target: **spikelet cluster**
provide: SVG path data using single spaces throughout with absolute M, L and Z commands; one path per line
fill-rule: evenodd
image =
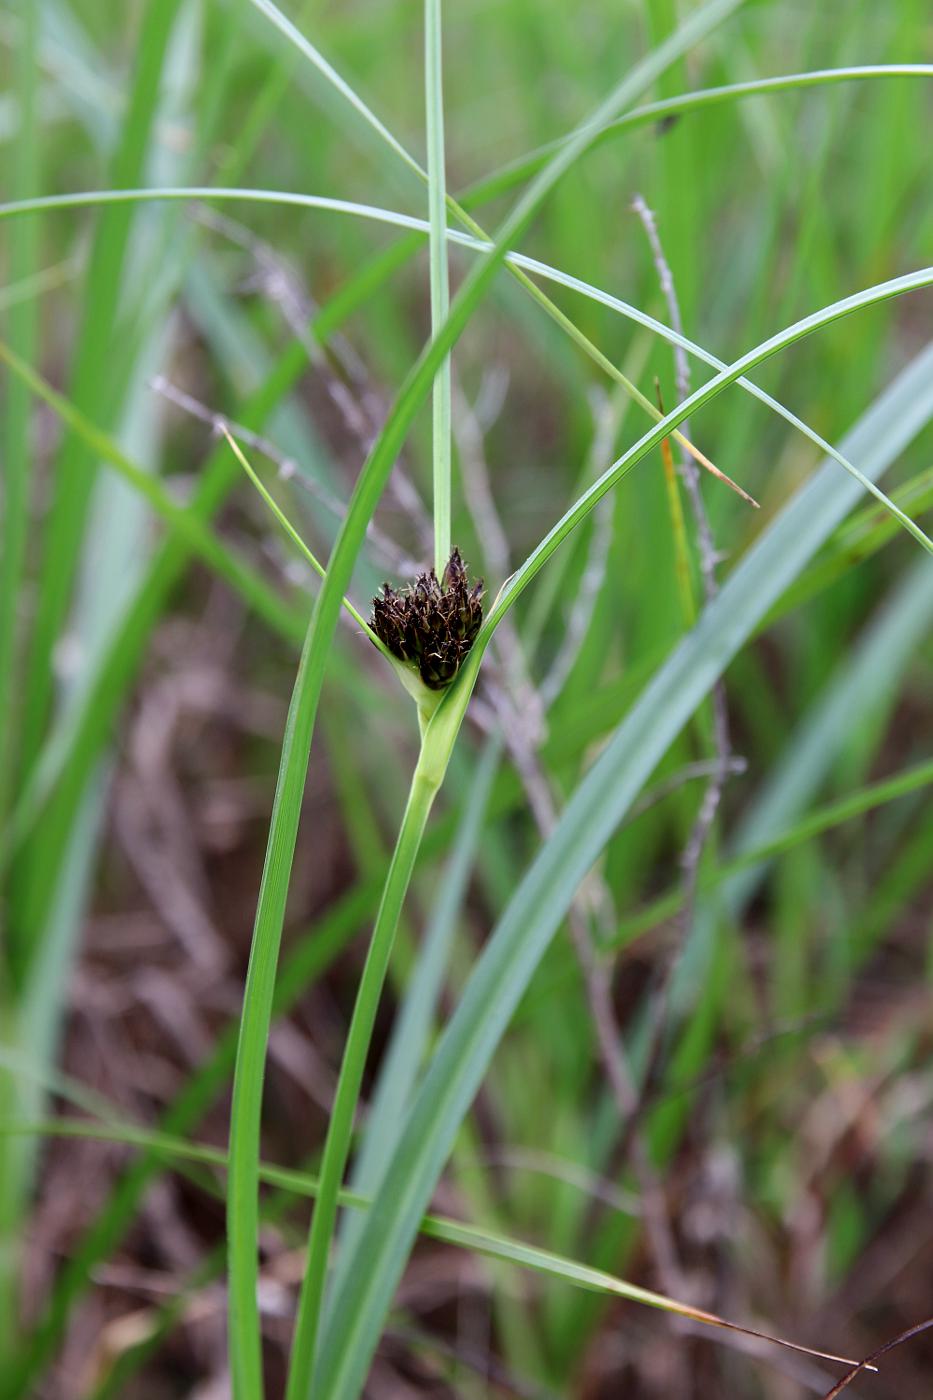
M 482 622 L 483 581 L 470 584 L 465 564 L 458 550 L 454 549 L 439 581 L 434 569 L 418 576 L 413 584 L 397 590 L 387 583 L 373 601 L 372 628 L 395 657 L 416 667 L 424 684 L 432 690 L 441 690 L 450 684 L 470 649 Z

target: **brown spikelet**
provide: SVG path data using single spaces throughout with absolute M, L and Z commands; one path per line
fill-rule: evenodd
M 455 547 L 439 582 L 434 569 L 418 576 L 414 583 L 398 590 L 387 583 L 373 601 L 372 628 L 396 658 L 416 666 L 425 685 L 434 690 L 444 689 L 453 679 L 470 649 L 482 622 L 483 581 L 471 585 L 460 551 Z

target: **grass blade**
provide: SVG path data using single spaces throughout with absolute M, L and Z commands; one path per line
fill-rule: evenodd
M 573 1286 L 613 1296 L 711 1326 L 729 1330 L 818 1358 L 847 1365 L 856 1365 L 851 1359 L 807 1347 L 725 1320 L 717 1315 L 625 1281 L 605 1271 L 502 1234 L 481 1229 L 447 1217 L 428 1214 L 420 1222 L 420 1232 L 428 1238 L 527 1270 Z M 217 1149 L 168 1134 L 113 1122 L 98 1124 L 69 1117 L 27 1123 L 0 1123 L 0 1136 L 36 1135 L 116 1143 L 136 1147 L 170 1162 L 178 1160 L 227 1169 L 228 1155 Z M 264 1183 L 298 1195 L 317 1198 L 321 1187 L 318 1179 L 304 1172 L 260 1163 L 260 1177 Z M 358 1191 L 340 1190 L 340 1204 L 365 1214 L 373 1203 Z
M 316 1343 L 337 1209 L 364 1069 L 396 929 L 431 808 L 442 778 L 431 766 L 429 746 L 425 743 L 412 780 L 410 793 L 381 898 L 347 1038 L 323 1154 L 316 1205 L 312 1217 L 307 1256 L 291 1353 L 285 1400 L 297 1400 L 311 1392 Z
M 911 77 L 933 79 L 933 64 L 893 64 L 852 66 L 767 77 L 667 97 L 634 109 L 608 125 L 595 138 L 591 149 L 596 149 L 625 131 L 670 120 L 706 108 L 767 95 L 854 82 Z M 459 198 L 467 209 L 496 198 L 532 176 L 562 142 L 562 137 L 514 160 L 468 187 Z
M 828 462 L 784 508 L 733 572 L 715 600 L 655 676 L 571 798 L 551 839 L 543 846 L 482 953 L 464 995 L 434 1055 L 346 1273 L 346 1282 L 337 1297 L 321 1361 L 320 1393 L 334 1400 L 347 1400 L 358 1393 L 416 1231 L 463 1118 L 533 972 L 563 918 L 573 894 L 658 761 L 771 604 L 793 580 L 849 509 L 858 488 L 839 478 Z M 864 417 L 842 445 L 846 454 L 859 457 L 872 477 L 879 474 L 933 413 L 932 347 L 919 356 Z
M 28 526 L 30 464 L 29 393 L 22 381 L 9 381 L 5 392 L 3 499 L 0 541 L 0 714 L 5 717 L 0 745 L 0 830 L 5 830 L 7 809 L 13 771 L 18 708 L 13 702 L 13 686 L 18 637 L 19 602 Z M 16 61 L 17 99 L 20 115 L 20 132 L 13 154 L 12 191 L 23 199 L 34 195 L 39 186 L 39 164 L 37 111 L 37 81 L 38 13 L 29 5 L 22 17 L 22 43 Z M 10 341 L 17 354 L 28 363 L 34 358 L 37 336 L 37 308 L 32 298 L 10 305 L 7 311 Z M 12 230 L 9 251 L 9 281 L 28 285 L 36 277 L 38 243 L 27 227 Z M 3 1327 L 10 1310 L 0 1307 L 4 1315 Z
M 0 773 L 0 871 L 7 860 L 8 818 L 21 716 L 15 685 L 20 639 L 19 626 L 29 521 L 29 484 L 31 476 L 29 394 L 22 382 L 10 379 L 6 387 L 3 408 L 3 501 L 0 522 Z M 38 16 L 34 7 L 27 7 L 21 18 L 22 39 L 16 53 L 15 93 L 20 115 L 20 131 L 13 155 L 11 186 L 15 193 L 26 198 L 38 190 L 39 164 L 37 89 Z M 0 1370 L 5 1366 L 15 1344 L 16 1292 L 20 1256 L 19 1241 L 23 1167 L 22 1155 L 0 1152 L 0 1176 L 5 1184 L 0 1203 Z M 7 311 L 8 332 L 15 349 L 27 360 L 34 358 L 39 320 L 34 300 L 11 303 Z M 8 267 L 10 282 L 21 285 L 34 281 L 38 262 L 36 242 L 26 227 L 14 230 L 10 242 Z M 16 1042 L 16 1008 L 7 1002 L 12 979 L 6 959 L 8 948 L 4 911 L 0 917 L 0 1042 Z M 10 1114 L 18 1104 L 18 1091 L 11 1077 L 0 1073 L 0 1113 Z
M 603 474 L 561 519 L 508 582 L 491 612 L 481 635 L 488 639 L 500 619 L 566 536 L 648 451 L 659 445 L 668 432 L 753 367 L 813 332 L 857 310 L 933 284 L 933 268 L 927 268 L 880 284 L 824 307 L 774 335 L 722 370 L 694 392 L 606 470 Z M 933 543 L 914 522 L 905 517 L 902 522 L 928 553 L 933 555 Z M 859 483 L 878 493 L 893 511 L 901 514 L 876 487 L 870 476 L 856 470 L 851 473 Z M 848 460 L 846 454 L 833 450 L 833 457 Z
M 57 491 L 45 541 L 45 555 L 52 565 L 43 569 L 35 614 L 26 687 L 28 699 L 22 741 L 22 767 L 27 773 L 38 750 L 52 695 L 51 652 L 68 611 L 94 476 L 94 464 L 85 442 L 69 433 L 60 453 Z M 70 397 L 77 409 L 97 421 L 109 421 L 116 403 L 115 386 L 110 377 L 99 374 L 104 362 L 129 368 L 112 343 L 133 217 L 132 206 L 109 209 L 97 228 L 90 260 Z M 112 184 L 118 188 L 140 183 L 157 106 L 164 61 L 181 0 L 150 0 L 143 15 L 136 55 L 136 67 L 130 100 L 111 167 Z
M 758 355 L 759 347 L 735 364 L 743 367 L 736 375 L 721 359 L 635 307 L 581 280 L 539 261 L 511 251 L 504 259 L 517 272 L 525 269 L 583 295 L 650 329 L 673 345 L 679 346 L 721 372 L 729 371 L 733 381 L 786 420 L 825 453 L 831 456 L 862 485 L 903 528 L 929 551 L 933 544 L 916 523 L 841 453 L 783 405 L 752 382 L 742 372 L 793 341 L 788 339 L 770 347 L 765 355 Z M 303 206 L 374 219 L 410 229 L 425 230 L 424 220 L 358 203 L 277 191 L 245 190 L 215 190 L 195 187 L 117 192 L 118 198 L 147 199 L 218 198 Z M 909 276 L 918 280 L 894 290 L 894 280 L 837 302 L 814 315 L 826 318 L 825 322 L 809 318 L 795 324 L 793 339 L 877 299 L 929 285 L 929 267 Z M 665 417 L 622 375 L 623 386 L 658 423 L 671 424 L 671 434 L 706 468 L 753 504 L 754 500 L 682 437 L 677 428 L 678 418 Z M 0 218 L 82 203 L 110 202 L 110 192 L 91 193 L 0 205 Z M 448 229 L 448 238 L 464 246 L 481 251 L 491 251 L 493 244 Z M 619 373 L 607 358 L 594 348 L 596 361 L 618 380 Z M 578 337 L 570 320 L 548 302 L 559 323 Z M 533 283 L 525 277 L 524 284 L 536 291 Z M 710 389 L 718 382 L 712 379 L 703 389 Z M 662 433 L 652 443 L 664 441 Z M 780 331 L 774 341 L 788 333 Z

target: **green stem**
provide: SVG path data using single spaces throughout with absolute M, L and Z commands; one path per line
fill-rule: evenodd
M 432 805 L 446 769 L 449 748 L 442 754 L 426 732 L 412 781 L 403 819 L 386 879 L 352 1017 L 321 1165 L 317 1200 L 312 1218 L 307 1259 L 292 1349 L 285 1400 L 306 1400 L 311 1394 L 314 1360 L 330 1251 L 364 1069 L 399 918 Z
M 449 281 L 448 268 L 440 0 L 425 0 L 425 96 L 428 166 L 430 281 L 432 336 L 444 324 L 449 311 Z M 451 552 L 451 362 L 448 354 L 438 369 L 433 386 L 433 483 L 435 570 L 440 579 Z

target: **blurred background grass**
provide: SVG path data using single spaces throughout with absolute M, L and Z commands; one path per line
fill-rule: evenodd
M 325 555 L 369 442 L 429 330 L 424 244 L 372 223 L 298 208 L 196 202 L 50 212 L 1 225 L 4 338 L 127 456 L 215 525 L 235 578 L 198 563 L 81 434 L 5 375 L 1 668 L 4 1119 L 23 1122 L 71 1104 L 150 1126 L 187 1093 L 173 1126 L 199 1141 L 226 1141 L 229 1065 L 288 694 L 310 594 L 315 590 L 209 424 L 165 398 L 180 393 L 261 433 L 279 460 L 265 476 L 316 552 Z M 727 782 L 692 918 L 638 919 L 650 902 L 676 888 L 703 787 L 684 772 L 711 753 L 708 716 L 674 743 L 650 785 L 658 797 L 614 835 L 601 866 L 604 913 L 623 948 L 612 964 L 613 1012 L 637 1064 L 653 1034 L 665 970 L 680 947 L 656 1064 L 639 1115 L 674 1249 L 674 1279 L 699 1307 L 857 1356 L 930 1312 L 930 804 L 924 785 L 789 846 L 739 881 L 714 884 L 721 861 L 792 831 L 810 812 L 929 757 L 932 589 L 929 562 L 873 508 L 833 539 L 805 584 L 725 673 L 732 746 L 746 768 Z M 930 77 L 897 77 L 754 97 L 619 132 L 568 173 L 522 249 L 667 321 L 652 249 L 630 204 L 638 192 L 655 213 L 688 336 L 727 361 L 813 309 L 928 262 L 933 220 L 929 181 Z M 425 216 L 426 199 L 250 5 L 174 0 L 116 8 L 89 0 L 6 0 L 1 14 L 3 198 L 145 185 L 232 184 L 337 196 Z M 222 1177 L 134 1167 L 125 1147 L 13 1135 L 2 1139 L 0 1348 L 9 1395 L 225 1396 Z M 798 1396 L 828 1389 L 829 1372 L 787 1354 L 756 1360 L 660 1317 L 424 1243 L 415 1253 L 370 1380 L 372 1395 Z M 284 1016 L 272 1034 L 263 1156 L 286 1166 L 317 1161 L 362 955 L 416 746 L 410 713 L 365 643 L 347 627 L 337 642 L 312 761 L 289 907 Z M 590 1004 L 562 936 L 547 955 L 493 1065 L 438 1198 L 443 1209 L 659 1288 L 665 1268 L 638 1216 L 642 1179 L 598 1058 Z M 590 364 L 504 275 L 456 349 L 454 539 L 494 592 L 594 474 L 644 431 Z M 519 636 L 540 635 L 532 678 L 568 657 L 540 753 L 553 792 L 566 795 L 686 625 L 661 459 L 649 457 L 567 546 L 516 612 Z M 447 7 L 444 36 L 448 187 L 454 192 L 567 131 L 677 19 L 674 0 L 572 7 L 512 1 Z M 480 820 L 475 760 L 486 742 L 477 723 L 465 730 L 419 864 L 378 1035 L 382 1051 L 426 928 L 446 918 L 453 940 L 441 1001 L 446 1010 L 540 840 L 509 756 L 498 763 Z M 933 26 L 924 0 L 809 5 L 748 3 L 658 81 L 655 97 L 821 67 L 933 61 Z M 761 368 L 755 381 L 835 443 L 929 340 L 929 291 L 839 321 Z M 816 450 L 761 404 L 732 388 L 691 423 L 692 440 L 761 501 L 760 514 L 712 482 L 703 487 L 723 576 L 816 464 Z M 421 8 L 369 1 L 288 10 L 410 150 L 423 151 Z M 414 493 L 430 494 L 430 424 L 422 414 L 355 580 L 356 603 L 432 554 Z M 607 310 L 559 290 L 554 298 L 602 351 L 670 409 L 678 397 L 670 349 Z M 263 1242 L 269 1393 L 281 1385 L 305 1211 L 278 1199 Z M 914 514 L 929 504 L 930 427 L 915 434 L 884 480 Z M 933 1357 L 921 1339 L 888 1360 L 880 1394 L 921 1396 Z M 486 472 L 509 556 L 482 513 Z M 509 197 L 476 211 L 495 228 Z M 494 715 L 495 691 L 479 696 L 477 720 Z M 469 255 L 452 253 L 455 285 Z

